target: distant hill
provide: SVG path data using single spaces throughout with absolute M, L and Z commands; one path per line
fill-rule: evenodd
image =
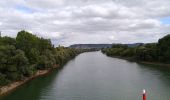
M 95 48 L 99 49 L 104 48 L 108 48 L 113 47 L 111 46 L 115 44 L 75 44 L 68 46 L 71 48 L 86 49 L 90 49 Z M 125 44 L 128 45 L 129 47 L 133 47 L 144 44 L 142 43 L 135 43 L 131 44 Z
M 97 48 L 98 49 L 110 47 L 113 45 L 111 44 L 75 44 L 68 47 L 75 48 L 88 49 Z

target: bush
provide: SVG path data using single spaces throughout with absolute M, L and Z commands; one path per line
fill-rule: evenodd
M 6 85 L 10 83 L 10 81 L 6 78 L 4 74 L 0 73 L 0 86 Z

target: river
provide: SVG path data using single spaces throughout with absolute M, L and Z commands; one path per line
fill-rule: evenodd
M 147 95 L 147 100 L 170 100 L 170 71 L 168 68 L 155 66 L 151 66 L 139 64 L 125 60 L 121 59 L 108 57 L 99 51 L 95 52 L 83 53 L 79 55 L 74 59 L 70 61 L 59 71 L 56 70 L 46 76 L 40 77 L 29 82 L 21 86 L 14 91 L 5 96 L 0 98 L 2 100 L 142 100 L 142 89 L 146 89 Z

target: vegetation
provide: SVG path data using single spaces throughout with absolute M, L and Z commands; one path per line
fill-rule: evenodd
M 78 54 L 82 52 L 84 52 L 84 50 L 80 50 L 69 48 L 62 47 L 60 46 L 56 48 L 54 48 L 54 47 L 49 39 L 46 39 L 38 37 L 37 36 L 25 31 L 19 31 L 16 38 L 6 37 L 0 37 L 0 86 L 6 85 L 10 83 L 11 82 L 18 80 L 21 80 L 34 74 L 38 70 L 53 68 L 54 65 L 58 65 L 57 64 L 62 66 L 65 63 L 70 59 L 74 57 Z
M 150 43 L 141 45 L 134 47 L 128 47 L 127 45 L 121 44 L 115 44 L 110 48 L 108 48 L 102 49 L 102 52 L 109 56 L 126 57 L 139 61 L 157 62 L 166 63 L 170 63 L 170 35 L 168 35 L 164 37 L 160 39 L 159 39 L 158 43 Z

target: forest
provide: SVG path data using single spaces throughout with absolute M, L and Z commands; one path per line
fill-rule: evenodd
M 102 52 L 109 56 L 116 57 L 122 57 L 132 59 L 138 61 L 155 62 L 157 62 L 169 64 L 170 62 L 170 34 L 163 37 L 164 38 L 159 39 L 157 43 L 150 43 L 142 44 L 138 46 L 132 47 L 127 46 L 129 45 L 121 44 L 115 44 L 111 46 L 113 47 L 109 48 L 104 48 L 103 47 Z
M 53 44 L 52 46 L 51 40 L 42 38 L 32 34 L 28 32 L 23 30 L 23 31 L 18 32 L 16 38 L 6 37 L 8 36 L 2 37 L 0 35 L 0 86 L 6 85 L 14 81 L 21 80 L 22 80 L 25 78 L 35 74 L 37 70 L 49 69 L 54 67 L 55 65 L 59 65 L 61 66 L 67 62 L 69 60 L 73 58 L 77 55 L 82 52 L 88 51 L 89 50 L 84 50 L 69 48 L 64 47 L 60 46 L 55 48 Z

